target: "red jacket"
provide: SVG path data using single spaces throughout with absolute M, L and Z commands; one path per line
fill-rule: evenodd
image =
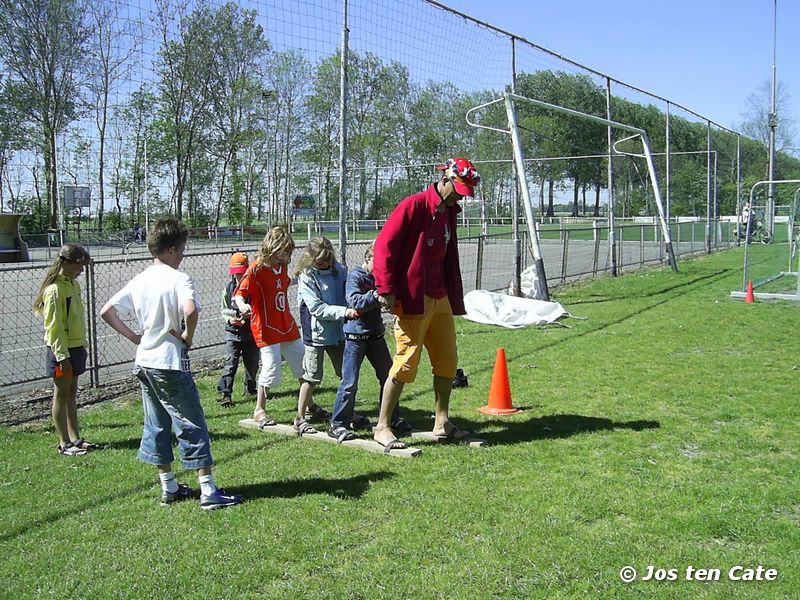
M 442 200 L 436 188 L 436 183 L 424 190 L 401 201 L 395 208 L 377 237 L 375 244 L 373 271 L 378 292 L 383 295 L 394 294 L 401 303 L 403 314 L 422 314 L 424 310 L 425 259 L 424 254 L 428 231 L 431 226 L 436 208 Z M 463 300 L 463 285 L 460 271 L 456 233 L 457 215 L 462 211 L 458 204 L 445 209 L 451 233 L 445 256 L 444 275 L 448 298 L 454 315 L 462 315 L 466 313 Z

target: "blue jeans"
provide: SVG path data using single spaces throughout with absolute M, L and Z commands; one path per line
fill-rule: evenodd
M 144 428 L 137 457 L 144 462 L 156 465 L 165 465 L 173 462 L 174 458 L 171 441 L 171 429 L 176 435 L 182 464 L 185 469 L 197 469 L 211 466 L 213 462 L 207 425 L 196 385 L 190 372 L 156 369 L 136 366 L 134 373 L 141 383 L 144 414 Z
M 332 427 L 343 426 L 350 428 L 354 412 L 356 396 L 358 388 L 360 368 L 365 357 L 368 359 L 374 370 L 380 384 L 379 399 L 380 404 L 382 390 L 387 379 L 392 363 L 392 359 L 385 338 L 381 336 L 373 339 L 356 341 L 350 340 L 345 341 L 344 353 L 342 369 L 342 379 L 337 394 L 331 421 Z M 399 403 L 395 408 L 392 415 L 392 422 L 397 421 L 400 417 Z

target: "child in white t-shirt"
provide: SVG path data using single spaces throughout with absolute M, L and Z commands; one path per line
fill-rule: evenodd
M 101 310 L 101 316 L 112 328 L 137 345 L 134 373 L 141 383 L 144 412 L 144 428 L 138 456 L 140 460 L 157 466 L 162 486 L 161 504 L 165 505 L 192 497 L 195 493 L 189 486 L 177 483 L 171 464 L 174 459 L 171 443 L 171 429 L 176 432 L 182 466 L 197 471 L 201 490 L 200 505 L 205 511 L 241 503 L 243 498 L 216 487 L 211 471 L 212 459 L 208 430 L 198 392 L 191 373 L 188 353 L 197 324 L 200 305 L 192 278 L 177 269 L 184 257 L 188 229 L 176 219 L 159 219 L 147 236 L 148 247 L 154 258 L 153 264 L 134 278 L 110 299 Z M 131 330 L 119 315 L 135 317 L 143 333 L 138 334 Z

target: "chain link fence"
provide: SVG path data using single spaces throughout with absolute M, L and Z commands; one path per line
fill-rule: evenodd
M 50 379 L 45 374 L 45 351 L 41 318 L 32 313 L 31 306 L 48 265 L 35 266 L 10 266 L 0 269 L 0 398 L 10 402 L 16 392 L 49 385 Z M 84 298 L 89 357 L 88 384 L 98 387 L 128 376 L 135 356 L 135 347 L 111 329 L 99 316 L 100 309 L 111 296 L 151 263 L 151 257 L 122 257 L 93 259 L 80 281 Z M 192 276 L 196 284 L 202 309 L 191 355 L 196 364 L 223 358 L 224 325 L 220 312 L 221 293 L 228 281 L 227 264 L 231 252 L 241 250 L 253 257 L 259 248 L 258 244 L 239 245 L 217 250 L 206 250 L 202 243 L 191 242 L 181 268 Z M 548 279 L 552 286 L 611 272 L 607 242 L 609 229 L 599 220 L 593 223 L 567 226 L 539 226 Z M 505 291 L 514 277 L 513 240 L 510 231 L 459 238 L 459 251 L 465 293 L 477 289 Z M 618 227 L 619 252 L 618 269 L 623 270 L 664 263 L 665 259 L 659 227 L 652 223 L 622 225 Z M 672 232 L 676 253 L 687 255 L 705 251 L 705 222 L 693 221 L 674 225 Z M 350 242 L 350 265 L 358 265 L 371 239 Z M 717 248 L 728 247 L 735 243 L 730 227 L 720 231 Z M 527 236 L 523 232 L 523 269 L 533 263 Z M 292 285 L 289 292 L 290 308 L 298 319 L 297 287 Z M 292 273 L 304 243 L 299 239 L 290 269 Z M 460 228 L 460 235 L 466 234 L 466 228 Z

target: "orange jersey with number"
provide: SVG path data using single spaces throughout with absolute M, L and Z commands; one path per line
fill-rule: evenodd
M 291 280 L 287 272 L 288 266 L 284 264 L 276 267 L 251 265 L 247 270 L 233 296 L 238 296 L 249 300 L 252 311 L 250 323 L 255 343 L 259 347 L 295 340 L 300 337 L 297 325 L 289 309 L 288 296 L 288 288 Z

